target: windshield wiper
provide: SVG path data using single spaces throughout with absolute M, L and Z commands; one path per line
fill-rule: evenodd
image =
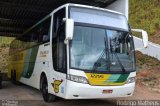
M 104 55 L 105 53 L 105 49 L 104 49 L 101 54 L 98 58 L 96 62 L 94 63 L 93 67 L 92 71 L 93 69 L 93 72 L 95 72 L 98 66 L 99 68 L 101 65 L 101 63 L 99 62 Z
M 124 67 L 117 54 L 117 53 L 114 52 L 115 56 L 116 57 L 121 68 L 123 72 L 127 72 L 126 71 Z
M 104 43 L 105 47 L 102 52 L 100 56 L 99 56 L 97 60 L 94 64 L 93 69 L 92 69 L 94 73 L 96 71 L 97 67 L 100 67 L 101 65 L 101 63 L 100 62 L 103 56 L 106 55 L 106 62 L 107 62 L 108 59 L 108 62 L 109 63 L 111 62 L 109 62 L 109 58 L 107 59 L 107 57 L 108 57 L 110 56 L 106 54 L 108 54 L 107 51 L 108 51 L 107 44 L 107 40 L 105 36 L 104 39 Z M 109 69 L 109 64 L 106 66 L 108 66 L 108 71 Z
M 119 63 L 121 68 L 123 72 L 127 72 L 126 71 L 124 67 L 117 54 L 117 53 L 114 52 L 116 59 L 117 57 L 118 63 Z M 104 38 L 105 46 L 105 50 L 109 52 L 109 49 L 107 47 L 107 40 L 108 39 Z M 108 60 L 110 64 L 109 54 L 108 52 Z M 106 60 L 107 58 L 107 52 L 105 52 L 106 54 Z M 111 67 L 109 65 L 108 63 L 108 67 Z
M 126 72 L 126 70 L 123 65 L 118 56 L 116 52 L 113 52 L 118 61 L 119 64 L 121 68 L 124 73 Z M 127 33 L 127 36 L 129 36 L 129 33 Z
M 107 37 L 104 37 L 105 50 L 106 56 L 106 62 L 108 59 L 108 69 L 110 72 L 110 60 L 109 53 L 108 44 L 107 46 L 108 42 Z

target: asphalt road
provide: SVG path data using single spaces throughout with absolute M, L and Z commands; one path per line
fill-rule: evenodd
M 160 95 L 156 93 L 153 93 L 143 88 L 144 87 L 136 86 L 136 88 L 135 95 L 131 97 L 116 99 L 104 99 L 96 100 L 98 99 L 90 100 L 69 100 L 59 99 L 55 102 L 51 103 L 46 103 L 44 102 L 40 91 L 31 87 L 24 85 L 18 85 L 20 86 L 15 85 L 10 82 L 3 82 L 3 89 L 0 89 L 0 106 L 2 105 L 3 106 L 117 106 L 117 100 L 141 100 L 139 99 L 146 100 L 157 100 L 158 97 L 160 100 Z M 8 105 L 8 104 L 12 104 L 13 105 Z
M 0 90 L 0 106 L 2 105 L 3 106 L 5 104 L 3 103 L 18 104 L 18 106 L 105 106 L 103 105 L 110 106 L 116 106 L 116 101 L 112 100 L 80 100 L 66 100 L 59 98 L 55 101 L 57 102 L 50 103 L 46 103 L 44 102 L 40 91 L 31 87 L 30 87 L 26 85 L 15 85 L 10 82 L 3 82 L 3 89 Z

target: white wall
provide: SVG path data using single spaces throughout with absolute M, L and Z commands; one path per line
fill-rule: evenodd
M 153 57 L 158 58 L 156 59 L 160 60 L 160 45 L 150 42 L 149 43 L 148 48 L 146 49 L 142 49 L 137 51 L 143 52 L 142 53 L 150 56 Z M 134 38 L 135 48 L 143 48 L 143 46 L 142 39 L 135 37 Z
M 129 3 L 128 5 L 129 1 L 127 0 L 118 0 L 114 2 L 110 5 L 105 8 L 109 9 L 120 12 L 126 15 L 126 16 L 128 20 L 128 16 L 129 6 L 128 7 Z
M 126 15 L 126 16 L 128 20 L 129 14 L 129 0 L 118 0 L 114 2 L 110 5 L 105 8 L 120 12 Z M 143 52 L 142 53 L 150 56 L 153 57 L 158 58 L 156 59 L 160 60 L 160 45 L 150 42 L 149 43 L 148 48 L 146 49 L 142 49 L 137 51 Z M 143 46 L 142 39 L 135 37 L 134 38 L 135 48 L 143 48 Z

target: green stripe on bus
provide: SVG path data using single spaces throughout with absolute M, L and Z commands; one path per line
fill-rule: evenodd
M 26 56 L 25 57 L 23 70 L 22 75 L 22 77 L 25 77 L 27 73 L 29 67 L 29 63 L 31 55 L 32 49 L 30 49 L 26 51 Z
M 27 72 L 25 76 L 25 78 L 30 78 L 33 72 L 35 64 L 38 51 L 39 47 L 39 46 L 32 48 L 31 56 L 29 62 L 29 64 Z
M 108 80 L 116 80 L 122 75 L 120 74 L 112 74 L 109 78 Z
M 115 81 L 116 83 L 119 82 L 125 82 L 127 79 L 129 75 L 130 74 L 121 74 L 119 78 Z
M 129 75 L 130 74 L 112 74 L 110 78 L 105 81 L 106 82 L 111 82 L 116 83 L 125 82 L 127 79 Z

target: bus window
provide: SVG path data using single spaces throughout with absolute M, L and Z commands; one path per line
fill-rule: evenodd
M 64 44 L 65 34 L 65 28 L 63 24 L 63 28 L 62 26 L 57 32 L 56 42 L 53 43 L 53 61 L 54 69 L 59 72 L 66 73 L 67 71 L 67 66 L 66 61 L 67 63 L 66 54 L 66 45 Z
M 53 66 L 55 70 L 63 73 L 66 73 L 66 48 L 64 43 L 65 35 L 65 29 L 63 19 L 65 16 L 65 8 L 64 8 L 60 10 L 54 14 L 54 20 L 53 25 L 54 23 L 53 27 L 54 25 L 53 29 L 53 33 L 52 37 L 53 41 L 52 43 L 53 43 L 52 47 L 53 55 Z
M 38 42 L 38 44 L 44 43 L 49 41 L 50 39 L 50 32 L 49 34 L 50 30 L 51 17 L 49 18 L 37 26 L 36 32 L 35 36 L 36 35 Z
M 57 67 L 57 71 L 64 73 L 68 72 L 67 71 L 67 65 L 66 60 L 67 62 L 66 55 L 66 45 L 64 44 L 65 36 L 65 28 L 63 24 L 63 27 L 59 29 L 57 33 L 58 37 L 58 41 L 57 45 L 58 49 L 57 47 L 58 51 L 57 49 L 58 55 L 57 62 L 58 60 L 57 64 L 58 62 Z
M 65 8 L 64 8 L 60 10 L 54 14 L 54 28 L 53 32 L 57 33 L 58 28 L 63 24 L 63 19 L 65 16 Z

